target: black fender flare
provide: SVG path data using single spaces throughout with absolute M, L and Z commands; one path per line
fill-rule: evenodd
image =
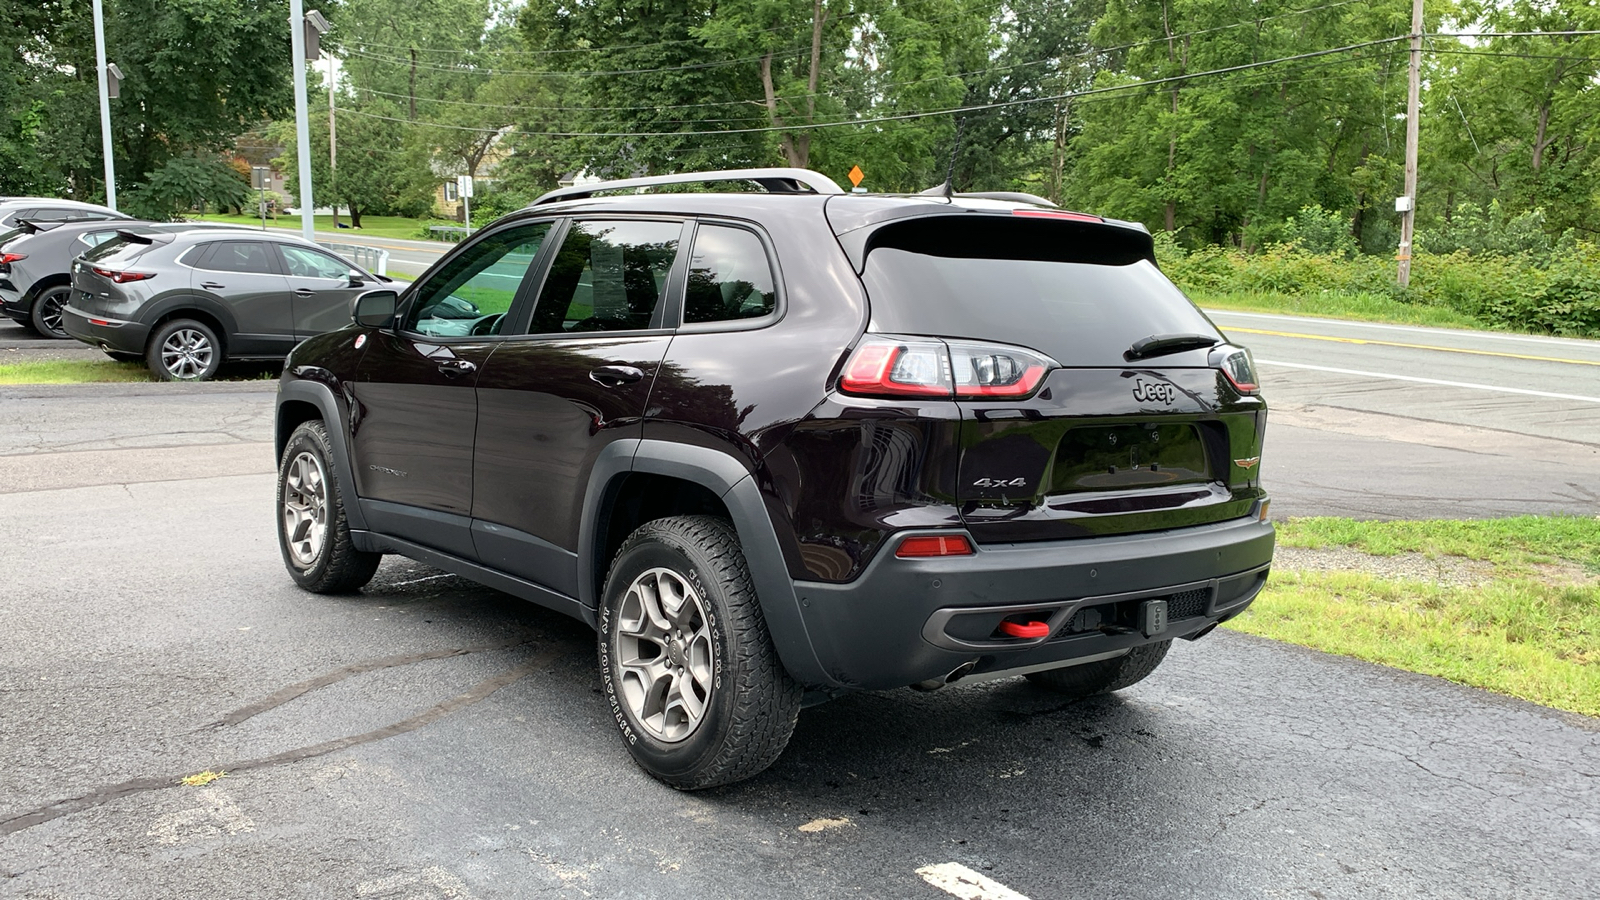
M 274 425 L 275 468 L 281 461 L 283 449 L 289 437 L 278 412 L 286 402 L 307 402 L 317 407 L 321 414 L 334 455 L 331 461 L 344 499 L 345 513 L 351 530 L 367 530 L 367 524 L 357 496 L 354 469 L 347 439 L 348 418 L 343 407 L 330 387 L 319 382 L 306 380 L 281 381 L 275 406 Z
M 663 475 L 702 485 L 720 498 L 727 509 L 738 536 L 774 646 L 789 674 L 804 685 L 834 685 L 819 662 L 800 612 L 799 602 L 774 528 L 755 478 L 745 465 L 731 455 L 710 448 L 653 440 L 625 439 L 610 444 L 598 455 L 591 471 L 580 525 L 578 554 L 579 600 L 588 608 L 597 610 L 599 601 L 594 588 L 596 534 L 600 526 L 600 517 L 626 473 L 635 472 Z
M 238 331 L 237 322 L 232 312 L 225 305 L 198 295 L 186 293 L 175 293 L 149 304 L 139 312 L 138 319 L 140 323 L 154 328 L 156 323 L 175 311 L 190 309 L 202 312 L 218 321 L 224 330 L 224 334 L 220 335 L 225 344 L 231 344 L 234 336 Z

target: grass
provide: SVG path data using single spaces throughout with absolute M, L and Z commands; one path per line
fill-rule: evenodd
M 1416 552 L 1432 557 L 1458 557 L 1487 563 L 1485 581 L 1456 585 L 1383 577 L 1365 572 L 1278 571 L 1247 614 L 1227 624 L 1232 629 L 1455 681 L 1576 713 L 1600 717 L 1600 580 L 1600 519 L 1530 516 L 1495 520 L 1457 521 L 1367 522 L 1330 518 L 1292 520 L 1280 528 L 1280 544 L 1301 547 L 1345 547 L 1379 556 Z
M 147 383 L 157 381 L 143 362 L 119 362 L 106 360 L 61 360 L 0 363 L 0 385 L 115 383 Z M 281 364 L 240 362 L 223 364 L 215 381 L 267 380 L 277 378 L 281 371 Z
M 0 384 L 60 384 L 126 382 L 149 382 L 154 380 L 148 368 L 141 362 L 119 362 L 108 360 L 64 360 L 0 363 Z
M 1478 320 L 1446 308 L 1420 304 L 1408 304 L 1379 294 L 1324 291 L 1293 294 L 1225 292 L 1212 293 L 1193 291 L 1189 295 L 1202 307 L 1248 312 L 1257 312 L 1345 319 L 1385 323 L 1483 330 L 1496 330 Z
M 368 216 L 362 216 L 362 228 L 348 230 L 351 235 L 408 239 L 423 239 L 423 226 L 432 224 L 451 225 L 457 223 L 393 216 Z M 261 219 L 256 217 L 222 214 L 207 214 L 194 217 L 194 220 L 230 224 L 261 226 Z M 276 219 L 268 217 L 267 222 L 269 226 L 296 228 L 300 226 L 300 216 L 280 216 Z M 315 230 L 331 232 L 335 231 L 332 216 L 314 215 Z M 347 225 L 351 222 L 349 216 L 340 216 L 340 222 Z

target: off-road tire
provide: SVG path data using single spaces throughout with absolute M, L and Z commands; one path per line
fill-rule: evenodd
M 71 294 L 70 286 L 62 285 L 45 289 L 34 300 L 29 316 L 32 329 L 41 336 L 58 339 L 70 339 L 71 337 L 64 329 L 61 322 L 62 310 Z
M 344 504 L 345 498 L 332 464 L 333 452 L 324 424 L 318 419 L 300 424 L 291 435 L 280 460 L 274 509 L 280 551 L 290 575 L 303 589 L 324 595 L 357 591 L 372 579 L 383 555 L 359 550 L 352 545 Z M 291 543 L 286 516 L 286 490 L 297 493 L 288 485 L 292 471 L 303 455 L 309 455 L 319 462 L 323 486 L 323 516 L 320 540 L 316 541 L 315 556 L 308 562 L 297 559 Z
M 600 610 L 598 648 L 603 689 L 611 716 L 635 761 L 649 774 L 676 789 L 696 790 L 734 783 L 762 772 L 781 755 L 796 727 L 803 689 L 784 670 L 769 634 L 736 533 L 728 521 L 712 516 L 679 516 L 650 521 L 633 532 L 620 547 L 608 574 Z M 629 592 L 652 572 L 676 575 L 695 592 L 702 608 L 715 676 L 700 719 L 687 736 L 668 741 L 657 738 L 636 713 L 623 684 L 628 646 L 637 639 L 623 633 L 629 626 L 623 611 Z
M 205 381 L 215 376 L 223 360 L 223 346 L 214 330 L 204 323 L 189 319 L 175 319 L 162 324 L 153 331 L 146 346 L 145 360 L 149 369 L 160 381 Z M 192 337 L 197 344 L 202 343 L 207 348 L 204 365 L 196 367 L 190 374 L 188 366 L 169 366 L 163 357 L 170 351 L 169 342 L 186 336 Z
M 1075 697 L 1085 697 L 1108 693 L 1128 687 L 1142 680 L 1155 670 L 1167 654 L 1172 641 L 1166 640 L 1133 648 L 1128 654 L 1107 660 L 1032 673 L 1025 676 L 1035 684 L 1057 693 Z

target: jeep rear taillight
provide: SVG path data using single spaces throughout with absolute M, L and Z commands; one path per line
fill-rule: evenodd
M 146 280 L 154 277 L 154 273 L 143 273 L 112 270 L 99 267 L 91 267 L 93 272 L 118 284 Z
M 1017 398 L 1032 395 L 1055 362 L 1033 351 L 1007 345 L 950 341 L 899 341 L 869 335 L 854 351 L 846 365 L 839 386 L 846 393 L 864 396 L 892 397 L 915 396 L 967 399 Z
M 1234 388 L 1242 394 L 1251 395 L 1259 393 L 1259 383 L 1250 352 L 1243 348 L 1229 347 L 1220 362 L 1220 368 Z

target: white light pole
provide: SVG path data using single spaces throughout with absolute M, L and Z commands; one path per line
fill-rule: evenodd
M 319 34 L 327 31 L 328 23 L 317 11 L 308 14 L 304 11 L 303 0 L 290 0 L 291 49 L 292 53 L 297 143 L 298 175 L 303 236 L 309 241 L 314 241 L 314 211 L 312 189 L 306 70 L 308 34 L 312 28 Z
M 104 29 L 102 0 L 93 0 L 93 21 L 95 33 L 100 116 L 106 188 L 106 205 L 113 210 L 117 209 L 111 125 L 110 120 L 108 78 Z

